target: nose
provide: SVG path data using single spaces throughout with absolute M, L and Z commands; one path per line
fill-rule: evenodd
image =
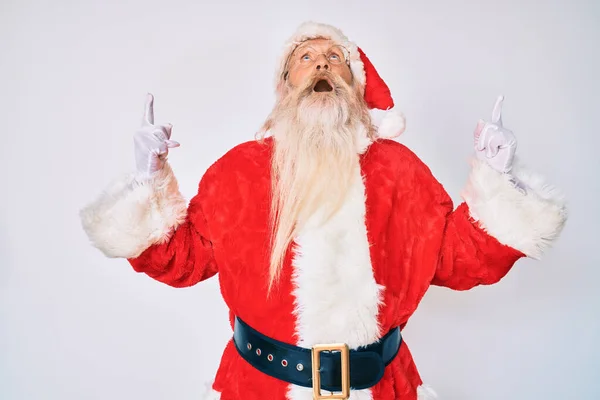
M 316 63 L 316 68 L 317 70 L 321 70 L 322 69 L 327 70 L 330 68 L 329 65 L 327 58 L 323 55 L 322 54 L 319 58 Z

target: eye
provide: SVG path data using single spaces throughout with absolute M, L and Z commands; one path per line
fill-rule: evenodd
M 342 58 L 337 54 L 334 53 L 329 55 L 329 61 L 336 64 L 341 62 Z
M 308 54 L 304 54 L 301 58 L 302 61 L 309 61 L 311 60 L 311 56 L 307 53 Z

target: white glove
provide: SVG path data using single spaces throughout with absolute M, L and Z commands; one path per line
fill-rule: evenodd
M 172 129 L 172 124 L 158 125 L 154 125 L 154 115 L 153 104 L 154 98 L 152 94 L 148 94 L 141 128 L 137 130 L 134 136 L 134 147 L 137 175 L 138 178 L 143 179 L 151 178 L 153 174 L 161 170 L 165 164 L 169 148 L 178 147 L 180 143 L 170 140 Z
M 491 122 L 479 121 L 474 133 L 475 147 L 477 158 L 487 163 L 494 169 L 502 173 L 507 173 L 511 170 L 517 145 L 516 139 L 513 132 L 503 127 L 501 115 L 502 109 L 503 96 L 499 96 L 493 109 Z

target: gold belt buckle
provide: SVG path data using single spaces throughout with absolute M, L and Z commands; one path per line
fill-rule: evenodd
M 316 400 L 328 399 L 343 400 L 348 400 L 350 393 L 350 373 L 349 352 L 349 348 L 347 344 L 319 344 L 312 347 L 312 367 L 313 399 Z M 323 395 L 321 392 L 320 360 L 320 353 L 324 351 L 339 351 L 341 358 L 341 384 L 342 394 L 337 394 Z

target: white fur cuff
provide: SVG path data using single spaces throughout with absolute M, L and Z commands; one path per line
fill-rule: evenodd
M 558 237 L 567 219 L 567 212 L 564 199 L 554 188 L 546 184 L 541 177 L 516 165 L 514 166 L 511 174 L 501 174 L 494 170 L 487 164 L 475 158 L 468 184 L 462 194 L 463 198 L 468 205 L 471 215 L 487 233 L 494 237 L 500 242 L 520 251 L 530 258 L 539 259 L 545 251 Z M 526 193 L 520 191 L 511 181 L 512 175 L 526 186 Z
M 169 165 L 168 164 L 150 180 L 137 180 L 133 174 L 114 182 L 93 202 L 80 211 L 80 216 L 83 228 L 93 245 L 109 257 L 135 258 L 151 245 L 164 242 L 168 239 L 172 231 L 184 221 L 187 211 L 187 204 L 179 191 L 178 184 Z

